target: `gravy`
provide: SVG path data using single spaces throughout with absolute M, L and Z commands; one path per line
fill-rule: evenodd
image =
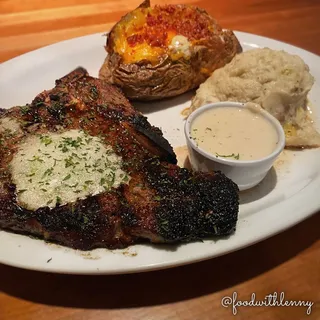
M 201 149 L 215 156 L 239 160 L 257 160 L 266 157 L 274 151 L 278 143 L 279 138 L 275 126 L 258 111 L 248 108 L 222 107 L 207 110 L 194 119 L 191 128 L 191 137 Z

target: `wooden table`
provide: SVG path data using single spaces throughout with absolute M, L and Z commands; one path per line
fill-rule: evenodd
M 196 264 L 168 270 L 149 273 L 117 276 L 73 276 L 48 274 L 22 270 L 0 265 L 0 320 L 44 319 L 48 320 L 61 319 L 105 319 L 186 319 L 190 320 L 223 319 L 320 319 L 320 215 L 318 214 L 287 231 L 253 246 L 219 258 Z M 138 5 L 139 0 L 50 0 L 0 0 L 1 15 L 0 22 L 0 62 L 29 51 L 62 40 L 82 35 L 108 30 L 112 24 L 126 12 Z M 220 1 L 206 0 L 190 1 L 172 0 L 165 3 L 189 2 L 205 8 L 220 21 L 224 27 L 275 38 L 304 48 L 320 55 L 320 0 L 228 0 Z M 257 300 L 262 300 L 268 294 L 285 292 L 285 300 L 308 300 L 314 302 L 311 315 L 307 317 L 305 307 L 239 307 L 236 317 L 232 314 L 232 309 L 222 307 L 221 301 L 224 296 L 230 296 L 237 291 L 238 300 L 249 300 L 252 293 L 256 293 Z M 163 1 L 152 1 L 157 4 Z

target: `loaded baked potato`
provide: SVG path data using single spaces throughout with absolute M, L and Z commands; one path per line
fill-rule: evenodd
M 209 77 L 213 71 L 230 62 L 235 55 L 242 50 L 238 40 L 231 30 L 223 30 L 217 23 L 205 10 L 190 5 L 167 5 L 150 7 L 150 1 L 146 0 L 136 9 L 124 16 L 111 30 L 107 39 L 106 50 L 108 54 L 99 73 L 100 78 L 121 87 L 128 99 L 151 100 L 175 96 L 197 87 Z

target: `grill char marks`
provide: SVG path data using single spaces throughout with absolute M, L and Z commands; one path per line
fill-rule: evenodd
M 169 242 L 180 241 L 188 241 L 198 239 L 212 235 L 225 235 L 229 234 L 234 230 L 238 215 L 237 186 L 222 174 L 218 172 L 214 174 L 209 174 L 203 173 L 193 174 L 186 169 L 182 169 L 170 164 L 165 166 L 159 161 L 153 161 L 148 163 L 145 173 L 147 178 L 148 184 L 153 188 L 157 190 L 157 195 L 156 199 L 159 203 L 156 214 L 157 224 L 157 233 L 164 239 Z
M 56 81 L 56 87 L 49 91 L 44 91 L 35 98 L 31 104 L 23 107 L 16 107 L 0 112 L 0 118 L 9 117 L 19 122 L 22 130 L 8 137 L 0 131 L 1 146 L 0 153 L 0 227 L 7 230 L 35 236 L 71 247 L 86 250 L 98 247 L 121 248 L 140 241 L 167 242 L 189 241 L 213 235 L 224 235 L 232 233 L 236 225 L 238 210 L 238 190 L 236 185 L 220 173 L 194 173 L 176 166 L 176 157 L 171 147 L 158 128 L 153 127 L 148 123 L 147 119 L 134 109 L 118 89 L 88 75 L 84 69 L 79 68 L 66 76 Z M 51 209 L 46 207 L 33 211 L 26 210 L 18 205 L 16 191 L 11 179 L 9 165 L 20 141 L 29 135 L 65 131 L 74 129 L 85 130 L 89 135 L 99 136 L 104 143 L 112 146 L 114 150 L 123 160 L 123 168 L 131 177 L 129 184 L 101 194 Z

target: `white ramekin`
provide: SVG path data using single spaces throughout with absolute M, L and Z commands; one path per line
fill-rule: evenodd
M 191 129 L 193 121 L 201 114 L 215 108 L 230 107 L 241 108 L 245 108 L 245 104 L 236 102 L 221 102 L 217 103 L 212 103 L 205 105 L 191 113 L 186 121 L 184 130 L 186 138 L 190 161 L 193 170 L 198 171 L 221 171 L 223 173 L 237 184 L 240 190 L 245 190 L 253 187 L 262 181 L 285 146 L 285 134 L 281 125 L 277 119 L 264 110 L 261 110 L 261 115 L 265 117 L 275 128 L 278 134 L 278 143 L 273 152 L 266 157 L 256 160 L 245 161 L 227 158 L 218 157 L 205 151 L 197 146 L 194 140 L 190 138 L 191 136 Z

